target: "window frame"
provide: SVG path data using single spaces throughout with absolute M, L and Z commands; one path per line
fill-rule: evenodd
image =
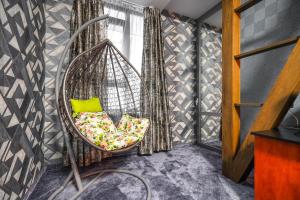
M 108 3 L 106 3 L 105 2 L 104 9 L 109 9 L 114 10 L 118 12 L 122 12 L 122 10 L 125 14 L 125 19 L 116 18 L 116 17 L 109 16 L 108 25 L 111 24 L 122 26 L 124 31 L 123 32 L 123 52 L 122 52 L 129 60 L 130 56 L 130 50 L 131 42 L 130 38 L 131 34 L 130 29 L 131 22 L 130 17 L 131 14 L 135 14 L 135 15 L 143 17 L 143 14 L 139 12 L 131 10 L 130 12 L 126 12 L 124 8 L 120 6 Z

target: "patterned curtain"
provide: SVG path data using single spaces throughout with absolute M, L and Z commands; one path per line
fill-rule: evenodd
M 70 30 L 71 35 L 82 25 L 86 22 L 96 17 L 103 15 L 103 5 L 101 0 L 74 0 L 73 7 L 71 15 Z M 74 42 L 70 50 L 70 62 L 80 53 L 84 51 L 89 49 L 99 43 L 106 35 L 106 22 L 99 22 L 89 26 L 86 30 L 82 32 Z M 93 163 L 101 161 L 102 158 L 108 157 L 112 156 L 110 154 L 100 151 L 86 144 L 80 139 L 73 137 L 70 133 L 72 147 L 75 155 L 75 157 L 79 166 L 87 166 Z M 92 94 L 92 92 L 86 89 L 84 84 L 89 77 L 80 77 L 80 85 L 81 87 L 77 89 L 76 93 L 78 97 L 84 99 L 98 94 Z M 69 158 L 65 149 L 64 160 L 64 164 L 69 166 Z
M 149 110 L 151 122 L 150 134 L 149 132 L 141 144 L 139 150 L 140 154 L 150 154 L 161 151 L 171 150 L 172 146 L 172 139 L 169 120 L 169 112 L 167 94 L 167 89 L 165 76 L 166 76 L 164 65 L 163 48 L 164 47 L 163 42 L 161 26 L 161 19 L 160 10 L 156 8 L 144 8 L 144 39 L 142 71 L 142 79 L 145 83 L 149 93 L 150 112 Z M 142 91 L 142 96 L 145 96 L 145 91 Z M 148 100 L 145 97 L 142 102 Z

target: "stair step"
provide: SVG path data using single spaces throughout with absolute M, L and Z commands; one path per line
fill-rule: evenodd
M 296 36 L 285 40 L 275 42 L 270 44 L 263 47 L 248 51 L 240 54 L 234 56 L 236 60 L 244 58 L 261 53 L 272 50 L 283 47 L 290 45 L 291 45 L 297 42 L 300 37 L 300 36 Z

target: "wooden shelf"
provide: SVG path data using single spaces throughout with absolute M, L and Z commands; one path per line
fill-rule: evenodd
M 273 43 L 260 48 L 243 53 L 234 56 L 235 59 L 240 59 L 254 55 L 268 51 L 279 48 L 293 44 L 297 42 L 300 37 L 300 36 L 296 36 L 298 37 L 295 37 L 280 41 L 276 42 Z
M 255 5 L 261 1 L 263 0 L 248 0 L 248 1 L 244 3 L 240 6 L 235 9 L 235 12 L 239 14 L 244 11 Z

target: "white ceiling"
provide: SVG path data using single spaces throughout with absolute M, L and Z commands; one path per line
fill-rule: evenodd
M 222 0 L 125 0 L 127 1 L 136 4 L 144 6 L 153 6 L 158 8 L 161 10 L 166 9 L 170 11 L 171 12 L 173 12 L 195 19 L 199 18 L 201 16 L 214 6 L 220 2 Z M 219 12 L 212 16 L 207 19 L 209 21 L 204 21 L 220 28 L 221 26 L 221 12 Z
M 173 0 L 126 0 L 127 2 L 131 2 L 131 3 L 147 7 L 148 6 L 153 6 L 159 8 L 161 10 L 165 9 L 165 7 Z
M 221 1 L 219 0 L 171 0 L 167 6 L 166 7 L 167 10 L 195 19 L 196 19 L 201 16 L 218 3 Z

